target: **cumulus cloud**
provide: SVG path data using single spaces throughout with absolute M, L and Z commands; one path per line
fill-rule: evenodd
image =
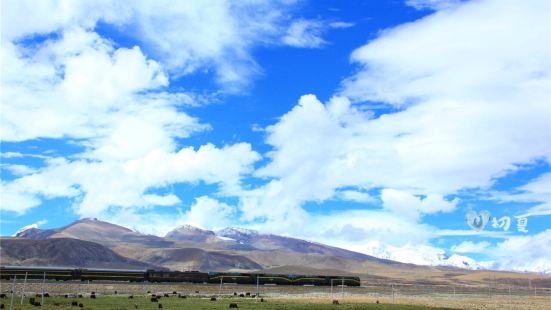
M 179 199 L 173 195 L 163 196 L 155 196 L 147 193 L 149 189 L 161 188 L 169 184 L 204 182 L 208 184 L 219 184 L 222 191 L 230 192 L 239 187 L 241 175 L 251 171 L 251 165 L 259 158 L 257 153 L 252 150 L 249 144 L 242 143 L 220 148 L 210 144 L 202 146 L 196 150 L 192 148 L 183 148 L 176 152 L 170 152 L 160 149 L 153 149 L 144 156 L 128 160 L 105 160 L 99 161 L 77 160 L 71 161 L 61 158 L 50 160 L 47 166 L 36 173 L 3 183 L 2 191 L 10 194 L 6 197 L 2 197 L 2 209 L 22 212 L 39 204 L 42 198 L 66 197 L 76 199 L 75 212 L 82 217 L 97 217 L 110 207 L 134 208 L 154 205 L 173 205 L 178 203 Z
M 364 188 L 387 188 L 407 191 L 416 195 L 443 197 L 468 188 L 488 188 L 503 171 L 515 170 L 518 163 L 529 163 L 542 159 L 549 160 L 551 147 L 549 102 L 551 93 L 549 79 L 549 31 L 544 22 L 534 29 L 533 20 L 546 20 L 546 1 L 540 1 L 539 5 L 517 7 L 517 2 L 486 1 L 469 3 L 445 11 L 437 12 L 418 21 L 382 32 L 381 36 L 355 51 L 351 58 L 362 66 L 360 71 L 344 82 L 341 94 L 352 99 L 352 104 L 344 97 L 336 97 L 324 104 L 311 95 L 302 96 L 297 105 L 274 125 L 267 128 L 267 141 L 274 149 L 269 155 L 272 161 L 256 173 L 261 176 L 278 178 L 278 186 L 295 190 L 298 201 L 321 201 L 333 196 L 335 189 L 344 186 L 358 186 Z M 377 116 L 365 111 L 373 100 L 397 107 L 397 112 Z M 510 46 L 511 33 L 523 42 Z M 511 14 L 519 17 L 510 20 Z M 449 40 L 451 32 L 455 40 Z
M 306 201 L 324 201 L 338 195 L 337 189 L 351 187 L 368 188 L 389 187 L 382 191 L 388 210 L 393 210 L 400 216 L 410 215 L 415 220 L 418 214 L 426 214 L 443 211 L 448 212 L 455 208 L 457 200 L 446 200 L 439 191 L 433 192 L 428 188 L 421 189 L 402 179 L 405 163 L 401 162 L 402 154 L 395 151 L 395 145 L 387 144 L 385 135 L 380 135 L 374 127 L 378 120 L 372 118 L 371 114 L 354 108 L 346 98 L 335 97 L 326 104 L 321 103 L 314 95 L 305 95 L 299 101 L 298 105 L 280 119 L 278 123 L 267 128 L 268 135 L 267 142 L 275 148 L 269 155 L 272 161 L 255 172 L 257 176 L 277 178 L 265 186 L 246 195 L 250 202 L 250 196 L 256 196 L 258 206 L 247 209 L 249 216 L 280 213 L 286 213 L 278 210 L 299 206 Z M 265 206 L 278 197 L 287 197 L 279 208 Z M 413 195 L 418 193 L 427 195 L 422 199 Z M 401 213 L 402 209 L 410 211 Z M 277 206 L 281 203 L 273 201 Z
M 417 197 L 407 192 L 391 189 L 383 189 L 381 196 L 384 208 L 396 214 L 410 218 L 416 219 L 423 214 L 429 214 L 439 212 L 450 212 L 454 210 L 458 201 L 457 198 L 452 201 L 445 200 L 441 195 L 431 194 L 424 198 Z
M 235 216 L 236 208 L 208 196 L 200 196 L 189 206 L 180 205 L 166 213 L 162 210 L 149 208 L 111 208 L 99 216 L 99 218 L 131 229 L 142 233 L 160 236 L 164 236 L 170 231 L 185 224 L 188 224 L 206 229 L 220 229 L 232 225 L 235 220 Z
M 220 83 L 229 87 L 246 84 L 256 65 L 247 51 L 255 44 L 268 43 L 273 32 L 278 32 L 285 19 L 278 19 L 280 11 L 286 4 L 256 2 L 252 3 L 190 2 L 174 5 L 136 1 L 125 5 L 106 0 L 92 3 L 84 1 L 42 1 L 37 10 L 33 1 L 7 1 L 2 3 L 2 105 L 1 140 L 14 142 L 27 141 L 39 138 L 70 139 L 85 150 L 66 158 L 43 158 L 45 166 L 37 170 L 27 171 L 18 178 L 2 182 L 2 210 L 22 213 L 48 199 L 63 197 L 72 199 L 76 213 L 81 216 L 99 216 L 111 208 L 143 208 L 153 206 L 174 206 L 181 202 L 172 192 L 164 195 L 151 194 L 150 190 L 176 183 L 197 183 L 219 184 L 221 192 L 238 188 L 241 175 L 250 172 L 250 165 L 260 157 L 246 143 L 217 147 L 208 143 L 197 148 L 183 147 L 176 140 L 211 128 L 187 113 L 186 108 L 203 103 L 192 93 L 169 91 L 167 87 L 172 76 L 178 78 L 202 68 L 214 69 Z M 138 29 L 140 46 L 122 47 L 95 31 L 97 22 L 103 22 L 117 31 L 130 27 Z
M 293 6 L 293 2 L 281 1 L 188 1 L 177 3 L 166 1 L 134 1 L 123 4 L 117 1 L 104 0 L 91 3 L 87 1 L 41 1 L 40 5 L 32 1 L 6 1 L 2 3 L 2 40 L 12 41 L 36 34 L 46 34 L 72 28 L 94 29 L 98 22 L 102 22 L 122 31 L 133 28 L 138 30 L 132 32 L 136 39 L 148 47 L 148 53 L 166 67 L 169 71 L 177 76 L 188 74 L 202 68 L 213 70 L 218 82 L 229 91 L 237 91 L 248 83 L 251 77 L 259 71 L 259 67 L 251 56 L 249 50 L 256 44 L 274 44 L 284 31 L 289 21 L 283 14 Z
M 529 163 L 541 159 L 550 160 L 551 138 L 548 128 L 550 121 L 549 104 L 551 91 L 550 86 L 549 27 L 545 27 L 549 7 L 546 1 L 536 1 L 534 5 L 523 6 L 514 1 L 480 1 L 468 3 L 449 10 L 441 11 L 415 22 L 384 31 L 379 38 L 353 52 L 351 59 L 363 68 L 355 75 L 344 82 L 342 93 L 357 101 L 381 101 L 400 108 L 400 112 L 386 115 L 373 122 L 378 131 L 388 135 L 390 145 L 400 153 L 402 175 L 408 183 L 448 192 L 467 187 L 486 187 L 492 184 L 493 177 L 505 171 L 516 169 L 515 163 Z M 541 26 L 533 28 L 533 20 L 542 20 Z M 510 37 L 518 38 L 523 41 L 511 44 Z
M 518 165 L 551 160 L 551 140 L 549 104 L 551 100 L 549 30 L 547 26 L 549 4 L 543 0 L 529 6 L 523 6 L 514 1 L 481 1 L 448 5 L 440 0 L 439 11 L 417 21 L 382 31 L 379 37 L 353 52 L 351 58 L 359 67 L 358 72 L 344 81 L 339 95 L 322 104 L 314 95 L 302 95 L 297 105 L 275 124 L 266 128 L 267 143 L 274 148 L 268 155 L 272 161 L 255 172 L 256 176 L 272 179 L 267 184 L 242 194 L 241 206 L 247 220 L 258 219 L 293 229 L 297 222 L 313 218 L 301 208 L 305 202 L 321 202 L 337 196 L 340 188 L 380 189 L 384 209 L 411 225 L 417 225 L 423 214 L 454 211 L 459 200 L 455 198 L 462 190 L 476 188 L 486 192 L 501 175 L 520 169 Z M 350 231 L 349 238 L 360 235 L 362 228 L 344 224 L 333 232 Z M 465 234 L 471 232 L 429 229 L 431 236 Z M 504 234 L 495 233 L 489 237 L 506 238 Z M 511 37 L 518 38 L 519 42 L 511 45 Z M 411 244 L 422 244 L 428 237 Z M 534 20 L 542 21 L 534 28 Z M 347 243 L 341 239 L 338 244 Z
M 205 229 L 214 230 L 221 229 L 230 226 L 235 220 L 235 215 L 236 211 L 235 207 L 229 205 L 207 196 L 202 196 L 195 199 L 195 203 L 191 206 L 190 210 L 185 213 L 184 216 L 186 223 Z
M 551 249 L 551 230 L 548 229 L 539 233 L 529 236 L 514 236 L 507 239 L 502 242 L 496 244 L 495 246 L 486 248 L 486 253 L 491 257 L 495 259 L 493 263 L 490 267 L 495 269 L 506 270 L 527 271 L 551 273 L 551 260 L 549 257 L 549 252 Z

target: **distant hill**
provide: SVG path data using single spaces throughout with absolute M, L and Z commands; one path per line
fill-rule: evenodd
M 165 235 L 165 238 L 176 240 L 184 241 L 203 242 L 211 242 L 222 241 L 216 235 L 213 231 L 205 230 L 189 225 L 184 225 L 169 232 Z
M 0 238 L 0 257 L 2 257 L 2 264 L 7 265 L 44 266 L 83 267 L 134 269 L 141 269 L 154 268 L 157 266 L 128 258 L 117 254 L 111 250 L 99 244 L 87 241 L 67 238 L 61 238 L 37 240 L 14 238 Z
M 121 226 L 94 219 L 82 219 L 64 227 L 43 230 L 32 228 L 18 232 L 17 238 L 2 238 L 0 248 L 3 265 L 10 264 L 45 266 L 66 266 L 143 269 L 147 266 L 177 270 L 226 271 L 281 273 L 326 274 L 336 275 L 347 274 L 359 275 L 367 283 L 393 283 L 474 284 L 487 285 L 489 272 L 449 267 L 437 267 L 413 265 L 375 257 L 339 248 L 295 238 L 262 233 L 242 228 L 228 228 L 215 232 L 187 225 L 181 226 L 170 232 L 164 237 L 146 235 Z M 532 283 L 547 284 L 551 285 L 551 277 L 538 274 L 505 272 L 491 272 L 493 277 L 514 283 L 522 283 L 531 279 Z
M 147 246 L 171 246 L 172 242 L 163 238 L 151 235 L 146 235 L 136 232 L 124 227 L 95 219 L 86 218 L 75 222 L 69 225 L 60 228 L 43 230 L 33 228 L 21 231 L 15 235 L 18 237 L 38 240 L 52 238 L 71 238 L 85 240 L 99 243 L 107 246 L 121 242 L 130 243 L 135 243 Z

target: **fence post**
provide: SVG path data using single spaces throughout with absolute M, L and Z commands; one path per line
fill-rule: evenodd
M 45 271 L 43 274 L 43 279 L 41 291 L 42 292 L 41 297 L 41 306 L 45 305 L 44 304 L 44 293 L 45 277 Z
M 25 274 L 25 276 L 23 286 L 21 292 L 21 296 L 20 305 L 24 304 L 23 303 L 23 301 L 25 293 L 25 289 L 28 273 L 27 271 Z
M 333 301 L 334 296 L 333 298 L 333 280 L 335 279 L 331 279 L 330 281 L 331 283 L 331 298 Z
M 341 291 L 342 295 L 342 299 L 344 299 L 344 276 L 342 279 Z
M 512 308 L 512 302 L 511 293 L 511 289 L 510 286 L 508 290 L 509 292 L 509 303 L 511 306 Z
M 15 285 L 17 276 L 15 274 L 12 286 L 12 292 L 10 306 L 10 310 L 14 309 L 13 308 L 13 303 L 15 291 Z
M 221 293 L 223 281 L 223 276 L 221 276 L 220 280 L 219 295 L 218 293 L 219 297 L 221 297 Z
M 260 297 L 259 294 L 259 276 L 257 273 L 257 281 L 256 286 L 257 290 L 256 295 L 257 301 L 259 297 Z

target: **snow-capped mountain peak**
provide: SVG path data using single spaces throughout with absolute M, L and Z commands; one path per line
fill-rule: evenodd
M 207 230 L 202 229 L 188 224 L 185 224 L 167 233 L 165 237 L 178 240 L 186 240 L 199 242 L 203 242 L 216 237 L 213 231 Z
M 408 244 L 399 247 L 388 245 L 384 245 L 377 242 L 371 242 L 363 252 L 369 255 L 379 258 L 392 260 L 405 263 L 410 263 L 418 265 L 440 266 L 444 266 L 470 269 L 474 270 L 483 269 L 485 267 L 473 259 L 469 257 L 456 254 L 448 255 L 445 250 L 427 245 L 414 245 Z
M 216 232 L 216 235 L 220 237 L 230 238 L 239 242 L 248 242 L 255 237 L 259 236 L 259 235 L 258 231 L 253 230 L 249 229 L 233 227 L 229 227 L 227 228 L 226 228 Z
M 27 225 L 21 228 L 14 233 L 13 236 L 14 237 L 22 235 L 22 233 L 33 229 L 38 229 L 38 225 L 36 223 L 34 224 Z
M 181 226 L 175 229 L 175 230 L 182 231 L 199 232 L 208 232 L 208 230 L 205 230 L 195 226 L 189 224 L 185 224 Z

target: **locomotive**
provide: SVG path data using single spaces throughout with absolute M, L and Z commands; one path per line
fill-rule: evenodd
M 356 286 L 360 286 L 360 278 L 352 276 L 297 275 L 252 273 L 214 272 L 186 271 L 133 270 L 113 269 L 79 268 L 78 269 L 57 267 L 33 267 L 11 266 L 2 266 L 0 269 L 0 279 L 8 280 L 16 278 L 19 279 L 44 279 L 60 281 L 74 280 L 89 281 L 101 280 L 106 281 L 147 282 L 214 283 L 256 284 L 263 285 L 302 285 L 325 286 L 335 285 Z

